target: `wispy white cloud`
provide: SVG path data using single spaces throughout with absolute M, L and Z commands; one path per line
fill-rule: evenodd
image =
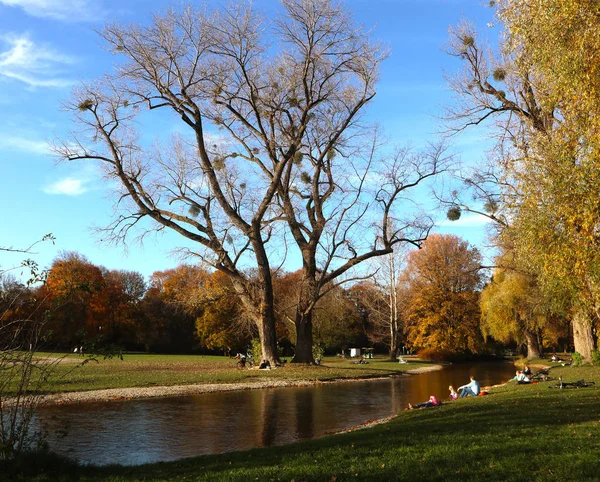
M 102 190 L 111 185 L 103 177 L 103 173 L 101 167 L 93 163 L 84 163 L 74 168 L 70 165 L 66 166 L 61 166 L 67 170 L 60 174 L 56 175 L 42 187 L 42 191 L 47 194 L 54 195 L 79 196 L 88 192 Z
M 59 20 L 72 22 L 93 20 L 98 18 L 98 9 L 95 4 L 88 0 L 0 0 L 0 3 L 7 6 L 20 8 L 25 11 L 28 15 L 45 18 L 51 18 Z
M 64 68 L 75 63 L 76 59 L 61 53 L 46 45 L 36 44 L 31 40 L 27 34 L 20 35 L 9 34 L 0 37 L 0 76 L 21 81 L 33 87 L 63 87 L 71 85 L 73 81 L 63 77 Z
M 57 195 L 78 196 L 83 194 L 90 190 L 88 184 L 88 180 L 82 178 L 68 177 L 43 187 L 43 190 L 46 194 Z
M 16 136 L 9 134 L 0 133 L 0 149 L 5 150 L 25 152 L 34 154 L 47 155 L 51 153 L 50 147 L 48 143 L 43 141 L 33 139 L 20 136 Z

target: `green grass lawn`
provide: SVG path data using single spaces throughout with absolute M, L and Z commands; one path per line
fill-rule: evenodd
M 450 402 L 438 408 L 402 412 L 391 422 L 371 428 L 290 445 L 214 456 L 205 456 L 181 461 L 128 468 L 121 467 L 91 468 L 55 467 L 32 478 L 39 481 L 62 480 L 127 482 L 142 481 L 339 481 L 366 480 L 446 481 L 457 480 L 480 481 L 600 481 L 600 387 L 573 389 L 549 389 L 550 382 L 519 386 L 513 382 L 503 387 L 494 389 L 490 395 Z M 554 377 L 562 374 L 565 381 L 593 380 L 600 385 L 600 367 L 568 367 L 552 369 Z M 19 472 L 14 480 L 26 480 L 26 476 Z
M 58 365 L 49 386 L 50 393 L 111 388 L 160 386 L 201 383 L 252 383 L 267 378 L 271 379 L 302 380 L 318 380 L 322 381 L 352 378 L 365 378 L 387 376 L 428 365 L 424 362 L 413 360 L 406 364 L 391 362 L 383 358 L 370 360 L 366 365 L 353 364 L 350 360 L 343 360 L 334 357 L 326 358 L 320 366 L 297 365 L 288 363 L 282 368 L 271 370 L 252 370 L 236 368 L 236 360 L 221 356 L 177 355 L 135 355 L 124 355 L 123 361 L 117 358 L 92 360 L 82 366 L 66 363 Z M 70 360 L 83 360 L 79 357 L 69 355 Z

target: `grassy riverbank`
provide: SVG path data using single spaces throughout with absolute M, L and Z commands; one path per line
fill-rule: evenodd
M 281 368 L 269 370 L 236 369 L 236 360 L 221 356 L 177 355 L 125 355 L 123 360 L 116 358 L 90 361 L 81 366 L 76 365 L 84 360 L 79 356 L 68 356 L 58 365 L 48 386 L 48 393 L 72 392 L 105 389 L 199 384 L 258 383 L 266 379 L 327 381 L 345 379 L 382 377 L 396 374 L 404 371 L 422 368 L 431 364 L 412 359 L 409 364 L 401 364 L 381 358 L 370 360 L 365 365 L 353 364 L 351 360 L 344 360 L 334 357 L 326 358 L 320 366 L 311 366 L 288 364 Z M 51 356 L 46 353 L 40 356 Z
M 113 467 L 99 469 L 89 468 L 55 467 L 48 470 L 48 475 L 39 474 L 33 478 L 38 481 L 63 480 L 130 482 L 137 481 L 255 481 L 303 481 L 389 480 L 426 481 L 466 480 L 525 481 L 597 481 L 600 473 L 598 458 L 600 451 L 600 367 L 569 367 L 552 369 L 553 376 L 562 375 L 566 382 L 583 378 L 598 383 L 597 387 L 574 389 L 550 389 L 551 382 L 517 386 L 513 381 L 503 387 L 494 388 L 488 396 L 467 399 L 444 404 L 441 408 L 402 412 L 390 422 L 367 429 L 286 446 L 196 458 L 183 461 L 129 468 Z M 14 480 L 26 480 L 24 475 Z

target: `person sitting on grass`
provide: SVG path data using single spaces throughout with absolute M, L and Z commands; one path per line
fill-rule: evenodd
M 261 363 L 259 367 L 259 369 L 263 370 L 267 369 L 270 370 L 271 368 L 270 362 L 268 360 L 264 359 Z
M 367 364 L 370 362 L 367 362 L 364 356 L 360 356 L 362 357 L 357 361 L 351 362 L 354 364 Z
M 458 398 L 458 394 L 452 385 L 450 385 L 449 388 L 450 393 L 449 395 L 449 399 L 451 400 L 455 400 Z
M 530 378 L 526 375 L 525 374 L 524 372 L 517 370 L 516 373 L 515 377 L 513 379 L 517 381 L 518 384 L 527 384 L 531 382 Z
M 524 369 L 523 369 L 522 373 L 527 376 L 531 376 L 532 374 L 532 372 L 528 365 L 525 365 Z
M 441 405 L 441 403 L 435 396 L 431 395 L 428 401 L 417 404 L 413 406 L 413 405 L 409 403 L 408 406 L 409 409 L 416 409 L 427 408 L 436 407 Z
M 475 396 L 479 395 L 480 391 L 480 384 L 476 381 L 474 376 L 470 376 L 470 383 L 462 386 L 458 388 L 458 391 L 461 391 L 460 398 L 463 398 L 469 396 Z

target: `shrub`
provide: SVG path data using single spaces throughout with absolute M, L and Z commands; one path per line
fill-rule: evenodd
M 592 361 L 594 365 L 600 365 L 600 350 L 596 350 L 592 352 Z
M 583 358 L 581 354 L 577 352 L 572 353 L 573 365 L 577 366 L 581 366 L 583 363 Z
M 418 358 L 422 360 L 427 361 L 436 362 L 449 361 L 456 358 L 456 353 L 447 350 L 432 348 L 427 348 L 419 351 L 417 353 Z
M 253 339 L 251 345 L 250 352 L 253 358 L 254 362 L 254 363 L 258 364 L 261 362 L 262 358 L 262 347 L 259 339 Z

